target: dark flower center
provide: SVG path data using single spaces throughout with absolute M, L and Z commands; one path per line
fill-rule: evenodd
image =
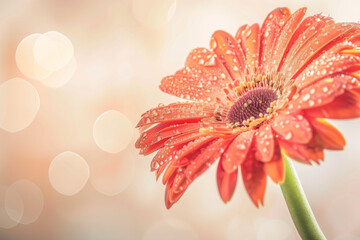
M 251 89 L 238 98 L 238 99 L 233 105 L 230 109 L 227 116 L 228 121 L 235 126 L 241 126 L 248 125 L 252 121 L 256 119 L 264 117 L 272 111 L 272 106 L 277 99 L 277 94 L 271 89 L 261 87 L 259 88 Z

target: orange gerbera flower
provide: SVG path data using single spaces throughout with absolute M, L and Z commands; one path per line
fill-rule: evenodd
M 267 175 L 276 183 L 281 183 L 284 179 L 284 163 L 281 152 L 298 161 L 309 164 L 313 162 L 319 163 L 324 158 L 323 149 L 342 150 L 346 142 L 341 133 L 323 118 L 342 119 L 360 117 L 359 57 L 360 53 L 360 25 L 353 23 L 334 23 L 332 18 L 320 14 L 304 18 L 306 8 L 302 8 L 291 14 L 288 8 L 277 8 L 269 14 L 261 27 L 257 24 L 241 26 L 234 37 L 223 31 L 216 31 L 211 38 L 210 48 L 196 48 L 187 57 L 185 67 L 174 74 L 163 79 L 160 86 L 162 91 L 190 101 L 170 104 L 166 106 L 161 105 L 144 113 L 138 125 L 141 135 L 135 146 L 141 149 L 140 153 L 146 155 L 159 150 L 151 164 L 151 170 L 156 172 L 158 178 L 164 171 L 163 182 L 166 186 L 165 202 L 168 209 L 178 200 L 193 181 L 214 163 L 218 161 L 217 170 L 217 182 L 220 195 L 224 203 L 231 199 L 236 185 L 239 168 L 247 192 L 255 205 L 263 204 Z

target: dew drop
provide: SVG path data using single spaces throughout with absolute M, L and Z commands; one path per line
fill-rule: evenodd
M 290 132 L 288 132 L 285 137 L 286 140 L 290 140 L 292 137 L 292 133 Z

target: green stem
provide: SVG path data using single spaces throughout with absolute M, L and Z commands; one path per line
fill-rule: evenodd
M 284 154 L 283 157 L 285 164 L 285 181 L 280 185 L 291 216 L 296 227 L 298 232 L 302 239 L 307 240 L 322 240 L 326 239 L 319 226 L 312 211 L 295 170 L 292 162 L 288 160 Z

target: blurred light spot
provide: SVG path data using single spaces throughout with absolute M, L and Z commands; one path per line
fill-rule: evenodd
M 265 222 L 258 228 L 257 235 L 257 239 L 260 240 L 266 240 L 271 239 L 284 240 L 291 239 L 292 235 L 292 227 L 287 223 L 281 220 L 270 220 Z
M 190 240 L 197 240 L 199 239 L 196 233 L 189 224 L 181 220 L 177 219 L 167 219 L 160 221 L 156 222 L 147 230 L 142 239 L 145 240 L 185 240 L 183 239 Z
M 18 193 L 11 189 L 8 191 L 12 191 L 11 195 L 13 196 L 13 202 L 14 200 L 13 206 L 17 207 L 13 209 L 8 208 L 7 210 L 5 207 L 5 198 L 7 189 L 8 188 L 0 184 L 0 227 L 2 228 L 9 229 L 16 226 L 22 218 L 24 210 L 24 206 L 22 202 L 21 198 Z M 12 215 L 13 219 L 9 217 L 8 211 L 11 212 L 11 217 Z
M 63 68 L 57 71 L 53 72 L 50 76 L 46 78 L 41 81 L 44 85 L 49 86 L 47 87 L 58 88 L 64 86 L 73 76 L 77 68 L 77 63 L 75 59 L 75 57 L 73 57 L 69 63 Z
M 21 41 L 17 47 L 16 52 L 16 62 L 17 66 L 19 69 L 26 77 L 37 80 L 41 80 L 47 77 L 52 73 L 48 70 L 42 67 L 35 61 L 34 56 L 34 47 L 35 43 L 41 35 L 42 34 L 36 33 L 30 35 L 26 37 Z
M 110 161 L 99 161 L 92 170 L 90 181 L 94 188 L 99 192 L 105 195 L 112 196 L 116 195 L 124 191 L 128 186 L 131 182 L 134 172 L 135 165 L 134 164 L 134 160 L 131 156 L 127 155 L 123 155 L 118 159 Z
M 159 28 L 163 26 L 169 22 L 173 15 L 175 11 L 176 7 L 176 0 L 159 0 L 155 2 L 146 0 L 132 0 L 132 6 L 133 14 L 137 21 L 144 26 L 150 28 Z
M 61 69 L 67 65 L 74 56 L 74 48 L 70 40 L 66 36 L 61 33 L 55 31 L 51 31 L 41 35 L 36 41 L 34 47 L 34 57 L 38 64 L 44 68 L 51 71 L 56 71 Z
M 110 110 L 101 114 L 96 120 L 94 124 L 93 131 L 93 136 L 96 143 L 103 151 L 111 153 L 117 153 L 125 149 L 130 142 L 133 136 L 134 131 L 131 123 L 126 116 L 119 112 L 114 110 Z
M 79 155 L 75 153 L 70 151 L 66 151 L 56 156 L 52 161 L 49 168 L 49 179 L 51 184 L 56 191 L 64 195 L 70 196 L 75 194 L 79 192 L 85 185 L 88 180 L 89 176 L 89 167 L 86 161 Z
M 28 224 L 32 223 L 37 220 L 41 213 L 43 209 L 44 203 L 44 198 L 41 189 L 37 185 L 32 182 L 28 180 L 22 180 L 17 181 L 10 186 L 6 192 L 5 203 L 6 210 L 10 218 L 15 221 L 18 221 L 21 212 L 23 207 L 23 214 L 19 222 L 23 224 Z M 20 201 L 19 196 L 20 196 L 22 201 Z
M 4 82 L 0 87 L 0 128 L 1 128 L 9 132 L 16 132 L 22 130 L 30 125 L 34 119 L 39 109 L 40 105 L 40 99 L 39 95 L 37 91 L 31 84 L 24 80 L 20 78 L 14 78 Z

